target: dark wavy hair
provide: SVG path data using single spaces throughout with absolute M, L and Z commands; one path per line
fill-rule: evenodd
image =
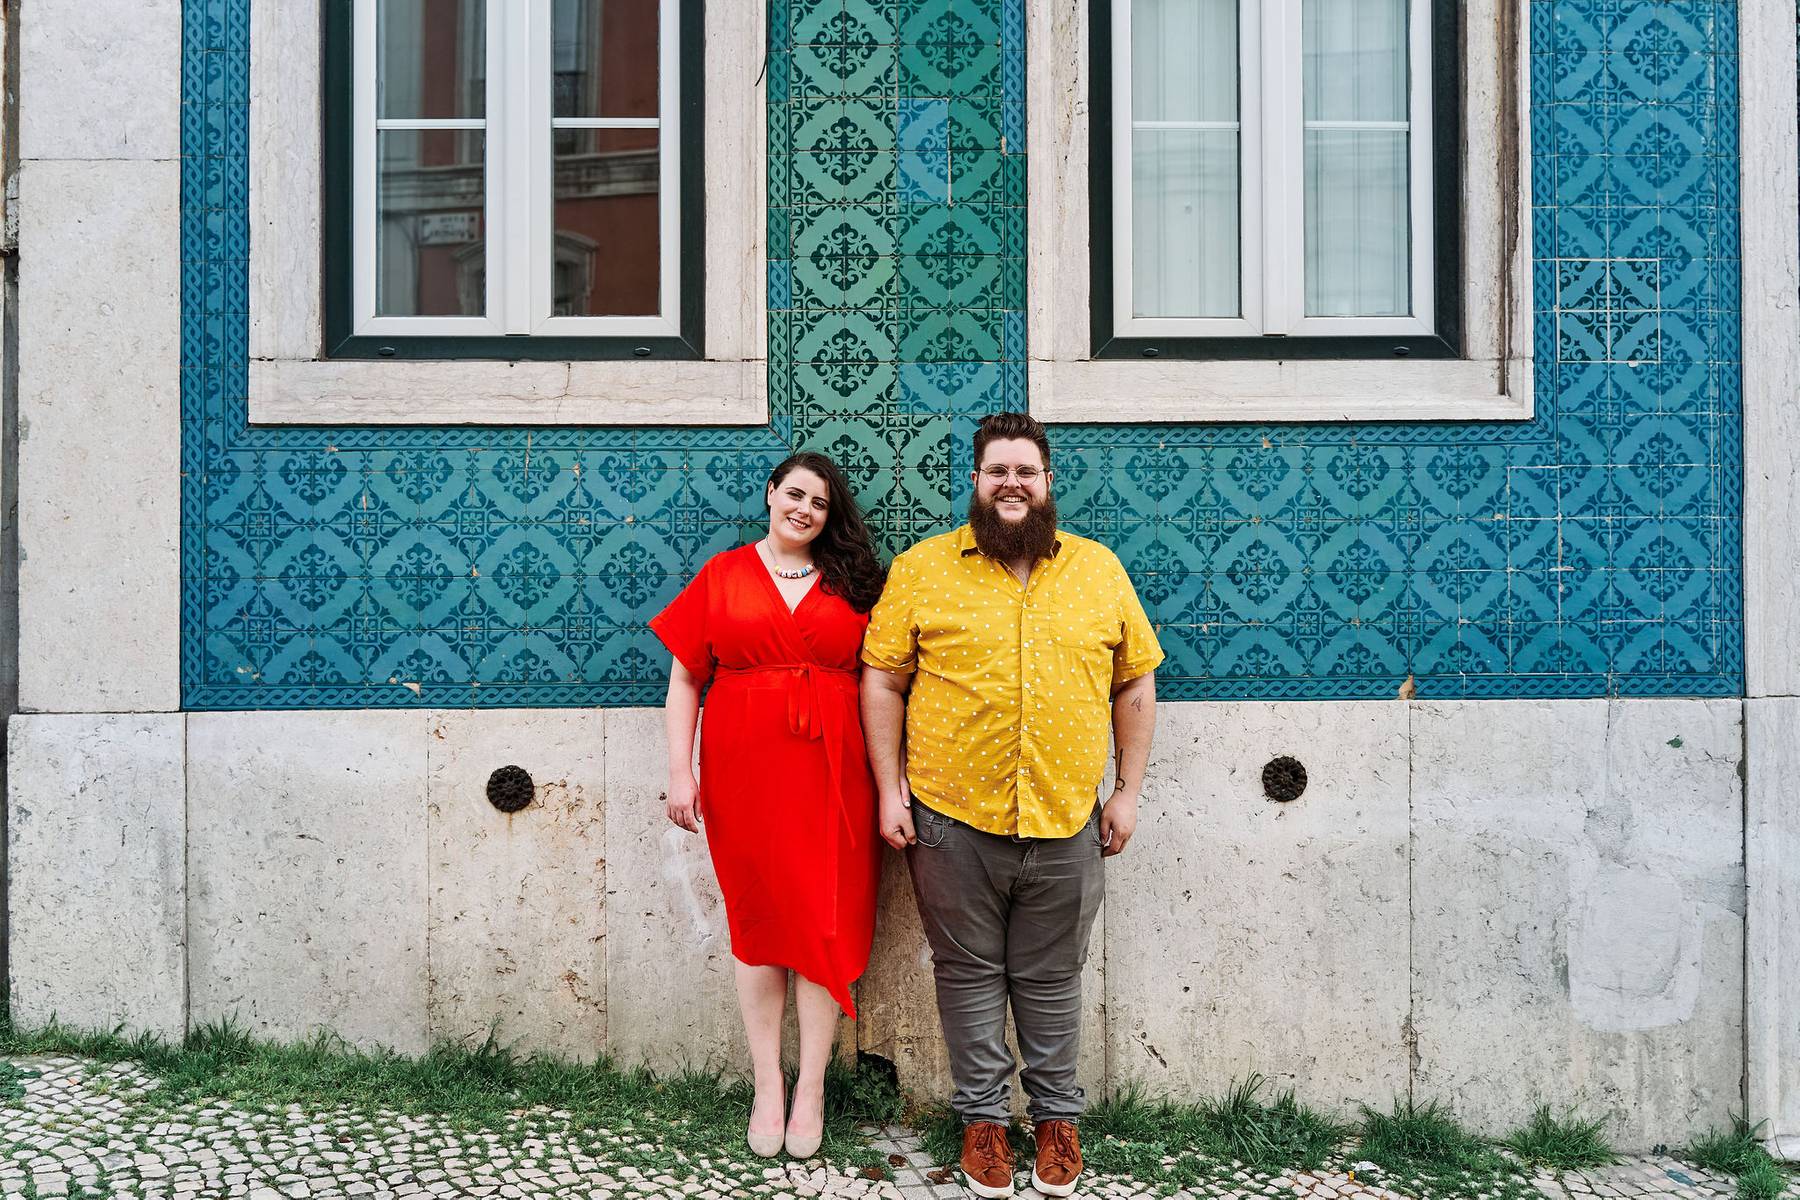
M 820 584 L 861 612 L 868 612 L 879 598 L 887 575 L 875 554 L 867 525 L 842 472 L 829 457 L 814 451 L 798 451 L 779 463 L 769 476 L 768 485 L 775 488 L 793 469 L 804 468 L 819 476 L 827 485 L 829 506 L 824 527 L 812 543 L 811 553 L 820 573 Z
M 978 469 L 981 464 L 987 445 L 994 440 L 1030 440 L 1039 449 L 1045 468 L 1049 470 L 1051 463 L 1050 445 L 1044 425 L 1027 414 L 1015 412 L 998 412 L 984 417 L 979 424 L 973 438 L 974 461 Z

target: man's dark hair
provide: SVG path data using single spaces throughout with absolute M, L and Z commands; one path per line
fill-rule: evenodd
M 1029 440 L 1039 448 L 1045 468 L 1049 470 L 1051 459 L 1049 442 L 1043 424 L 1024 413 L 1002 412 L 989 415 L 981 420 L 973 437 L 974 462 L 979 469 L 987 444 L 995 440 Z

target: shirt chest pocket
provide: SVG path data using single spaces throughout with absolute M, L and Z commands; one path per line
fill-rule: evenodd
M 1063 650 L 1109 657 L 1120 640 L 1120 628 L 1118 622 L 1101 613 L 1072 613 L 1064 612 L 1045 621 L 1045 632 L 1049 641 Z

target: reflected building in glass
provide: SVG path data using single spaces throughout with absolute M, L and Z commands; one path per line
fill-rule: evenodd
M 480 316 L 486 314 L 489 255 L 501 252 L 489 233 L 489 176 L 504 151 L 488 128 L 486 45 L 489 16 L 485 0 L 389 0 L 377 9 L 377 316 Z M 549 291 L 550 316 L 648 315 L 658 313 L 661 264 L 660 211 L 661 143 L 658 122 L 659 12 L 655 0 L 553 0 L 551 76 L 534 82 L 550 88 L 551 186 L 528 191 L 552 205 L 550 269 L 535 276 Z M 536 256 L 541 245 L 515 249 Z

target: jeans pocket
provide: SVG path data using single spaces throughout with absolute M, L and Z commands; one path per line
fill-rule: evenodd
M 948 819 L 935 811 L 914 801 L 913 808 L 916 844 L 930 848 L 940 847 L 948 830 Z

